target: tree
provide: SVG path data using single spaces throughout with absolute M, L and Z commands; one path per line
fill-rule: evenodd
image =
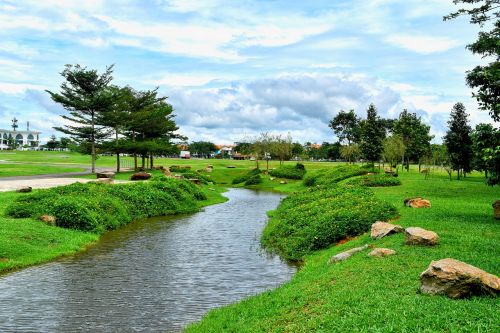
M 473 165 L 476 170 L 484 171 L 488 184 L 494 185 L 499 183 L 500 167 L 500 152 L 497 156 L 496 152 L 500 150 L 500 130 L 496 129 L 490 124 L 477 124 L 471 135 L 473 155 Z
M 361 152 L 358 144 L 354 144 L 350 145 L 346 145 L 341 147 L 340 150 L 340 156 L 348 161 L 355 161 L 359 156 Z
M 324 142 L 323 142 L 320 147 L 319 150 L 319 155 L 321 159 L 335 160 L 341 157 L 340 153 L 341 145 L 339 142 L 334 143 Z
M 405 148 L 403 141 L 401 137 L 397 135 L 393 135 L 386 138 L 383 142 L 383 156 L 384 160 L 390 164 L 391 172 L 393 167 L 396 167 L 398 163 L 402 158 L 404 156 Z
M 348 146 L 352 143 L 358 142 L 360 135 L 360 119 L 356 115 L 352 109 L 348 112 L 341 110 L 329 123 L 329 127 L 333 130 L 335 134 L 338 138 L 340 143 L 344 143 L 345 140 Z
M 90 70 L 77 64 L 78 65 L 67 65 L 61 74 L 65 80 L 61 85 L 61 93 L 55 93 L 47 90 L 53 101 L 60 104 L 69 112 L 70 116 L 62 115 L 64 119 L 69 120 L 71 124 L 63 127 L 53 127 L 57 130 L 69 135 L 76 141 L 81 143 L 86 142 L 90 144 L 91 150 L 91 171 L 95 174 L 96 149 L 96 145 L 108 136 L 108 132 L 105 126 L 99 126 L 96 121 L 100 114 L 110 109 L 112 105 L 113 101 L 112 95 L 109 90 L 109 86 L 112 79 L 113 66 L 108 66 L 104 73 L 100 74 L 95 70 Z
M 295 157 L 299 157 L 303 154 L 304 150 L 303 146 L 300 143 L 296 142 L 292 144 L 292 155 Z
M 57 139 L 55 135 L 51 135 L 51 136 L 50 140 L 46 143 L 45 147 L 51 150 L 53 150 L 60 147 L 60 143 Z
M 193 142 L 189 145 L 189 149 L 191 153 L 192 154 L 199 157 L 203 157 L 208 158 L 213 152 L 217 151 L 217 150 L 214 143 L 206 141 L 196 141 L 198 142 Z
M 449 20 L 462 15 L 470 15 L 470 24 L 478 24 L 481 28 L 490 20 L 496 20 L 491 31 L 483 31 L 479 32 L 478 39 L 473 43 L 466 46 L 474 54 L 480 55 L 484 58 L 491 58 L 493 61 L 484 66 L 477 66 L 473 69 L 466 72 L 466 81 L 469 87 L 478 90 L 472 94 L 479 103 L 479 108 L 488 112 L 496 122 L 500 120 L 500 16 L 500 0 L 453 0 L 454 4 L 460 4 L 469 5 L 469 7 L 461 9 L 444 17 L 444 20 Z
M 293 149 L 292 139 L 291 135 L 284 136 L 280 135 L 272 136 L 270 138 L 270 153 L 276 157 L 280 162 L 281 166 L 285 160 L 289 160 L 292 155 L 292 147 Z
M 422 157 L 430 152 L 430 142 L 433 137 L 429 134 L 430 130 L 430 126 L 423 124 L 420 117 L 417 116 L 416 113 L 411 113 L 404 109 L 400 114 L 398 118 L 394 123 L 392 128 L 392 132 L 401 138 L 405 147 L 405 152 L 402 158 L 402 164 L 406 165 L 406 169 L 409 170 L 409 165 L 410 159 L 413 159 L 419 163 L 419 172 L 420 170 L 420 162 Z
M 70 144 L 71 144 L 71 139 L 65 137 L 61 137 L 60 140 L 60 147 L 63 149 L 68 149 Z
M 365 158 L 372 163 L 372 167 L 374 167 L 374 162 L 380 160 L 381 154 L 382 156 L 383 147 L 382 143 L 384 139 L 386 134 L 385 129 L 377 113 L 376 107 L 371 103 L 367 110 L 367 118 L 361 122 L 361 138 L 360 149 L 364 158 Z
M 270 134 L 266 132 L 262 132 L 258 137 L 254 138 L 252 145 L 252 154 L 255 159 L 256 163 L 256 167 L 259 168 L 259 159 L 266 158 L 267 161 L 270 157 L 271 147 L 271 142 L 272 142 Z
M 470 136 L 471 132 L 471 128 L 468 123 L 467 113 L 465 107 L 462 103 L 456 103 L 452 109 L 448 123 L 449 128 L 444 138 L 444 142 L 447 148 L 450 157 L 450 161 L 452 169 L 457 171 L 457 179 L 460 179 L 460 171 L 464 174 L 471 171 L 472 149 L 472 141 Z

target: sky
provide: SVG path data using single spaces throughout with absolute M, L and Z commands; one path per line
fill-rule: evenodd
M 472 124 L 491 121 L 486 112 L 479 111 L 464 78 L 464 72 L 486 61 L 472 54 L 464 47 L 477 38 L 478 27 L 471 25 L 466 17 L 444 22 L 441 17 L 457 9 L 450 0 L 328 0 L 324 1 L 238 0 L 186 0 L 116 1 L 0 0 L 0 128 L 10 129 L 11 119 L 16 116 L 23 130 L 30 121 L 30 128 L 41 131 L 45 141 L 53 134 L 60 136 L 52 127 L 63 124 L 64 109 L 51 100 L 45 90 L 58 91 L 62 80 L 61 74 L 65 64 L 79 64 L 101 72 L 114 63 L 113 84 L 129 85 L 136 89 L 151 89 L 157 87 L 174 107 L 179 132 L 193 141 L 205 140 L 220 144 L 242 141 L 262 133 L 289 134 L 298 142 L 337 141 L 327 122 L 341 110 L 353 110 L 363 118 L 369 104 L 374 103 L 382 117 L 396 118 L 404 108 L 421 116 L 423 121 L 431 126 L 434 142 L 441 142 L 453 103 L 464 102 Z

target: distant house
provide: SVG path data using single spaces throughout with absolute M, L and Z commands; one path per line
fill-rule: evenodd
M 18 147 L 22 148 L 26 146 L 30 149 L 39 149 L 39 136 L 42 132 L 34 131 L 28 131 L 30 130 L 22 131 L 16 131 L 10 130 L 0 129 L 0 150 L 10 149 L 9 142 L 15 142 Z
M 190 157 L 190 151 L 184 150 L 182 150 L 179 155 L 180 158 L 186 159 L 190 159 L 191 155 Z

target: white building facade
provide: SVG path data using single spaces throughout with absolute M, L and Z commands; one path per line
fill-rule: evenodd
M 15 142 L 18 149 L 38 149 L 40 144 L 39 135 L 40 137 L 41 132 L 35 131 L 16 131 L 10 130 L 0 129 L 0 150 L 10 149 L 9 142 L 13 140 Z

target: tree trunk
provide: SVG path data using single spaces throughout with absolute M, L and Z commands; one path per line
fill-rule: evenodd
M 118 174 L 120 171 L 120 154 L 118 148 L 118 130 L 119 129 L 115 128 L 115 136 L 116 142 L 115 146 L 116 150 L 116 170 Z
M 269 160 L 270 159 L 266 158 L 266 169 L 268 173 L 269 167 Z
M 150 168 L 152 171 L 153 167 L 153 161 L 154 157 L 153 159 L 153 153 L 151 153 L 150 156 Z
M 134 171 L 137 171 L 138 167 L 137 154 L 134 148 L 133 159 L 134 157 Z M 134 143 L 135 141 L 135 132 L 132 132 L 132 139 Z
M 94 115 L 94 111 L 92 111 L 91 114 L 92 129 L 91 140 L 91 173 L 94 174 L 95 172 L 96 153 L 95 146 L 95 132 Z
M 146 155 L 142 154 L 141 159 L 142 169 L 145 169 L 146 165 L 145 167 L 145 156 Z
M 460 168 L 458 168 L 457 171 L 457 180 L 460 180 Z

